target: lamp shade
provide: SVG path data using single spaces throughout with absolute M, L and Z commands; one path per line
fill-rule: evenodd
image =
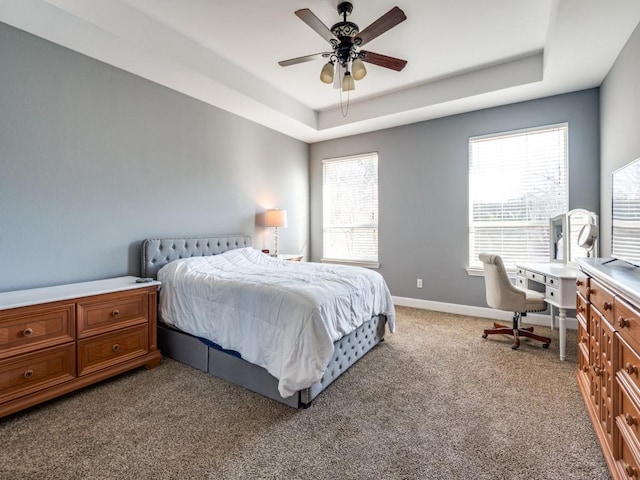
M 366 68 L 363 61 L 358 58 L 359 59 L 355 59 L 352 63 L 352 73 L 354 80 L 360 80 L 364 78 L 366 76 L 367 72 Z
M 355 89 L 355 83 L 353 78 L 350 72 L 348 70 L 343 77 L 342 86 L 342 91 L 351 91 Z
M 321 71 L 320 78 L 323 83 L 330 84 L 333 82 L 334 78 L 334 63 L 330 61 L 324 65 Z
M 266 227 L 287 227 L 287 210 L 271 209 L 266 211 Z

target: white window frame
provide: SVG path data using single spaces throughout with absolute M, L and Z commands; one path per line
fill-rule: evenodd
M 568 137 L 569 133 L 568 123 L 555 124 L 472 137 L 469 138 L 469 183 L 468 187 L 469 203 L 469 244 L 468 273 L 474 275 L 482 275 L 482 264 L 478 258 L 479 250 L 502 255 L 507 271 L 514 272 L 516 263 L 549 262 L 549 218 L 568 211 L 569 191 Z M 493 165 L 478 168 L 478 158 L 473 158 L 474 143 L 518 137 L 522 138 L 528 135 L 554 131 L 564 131 L 563 153 L 558 163 L 559 170 L 555 181 L 564 182 L 561 186 L 562 193 L 545 205 L 539 203 L 533 205 L 539 207 L 537 211 L 548 216 L 535 219 L 489 222 L 474 221 L 474 204 L 477 198 L 482 195 L 478 178 L 481 173 L 487 180 L 492 174 L 499 175 L 500 169 Z M 494 222 L 498 230 L 496 241 L 491 247 L 476 245 L 476 242 L 486 242 L 482 239 L 476 240 L 476 234 L 482 228 L 490 227 Z M 547 173 L 531 156 L 530 152 L 523 152 L 518 157 L 519 161 L 531 162 L 522 164 L 522 170 L 531 171 L 536 174 Z M 525 235 L 526 242 L 503 242 L 510 228 L 512 233 L 514 228 L 530 228 L 534 233 Z M 496 179 L 496 184 L 491 187 L 498 192 L 502 185 L 508 186 L 501 179 Z M 542 182 L 536 185 L 543 191 Z M 509 183 L 508 188 L 513 189 L 513 184 Z M 534 185 L 532 181 L 527 185 Z M 478 187 L 475 194 L 474 187 Z M 500 200 L 494 203 L 500 204 Z
M 327 263 L 337 263 L 354 265 L 375 268 L 379 268 L 378 231 L 379 199 L 378 193 L 379 185 L 378 169 L 379 163 L 379 156 L 377 152 L 369 152 L 371 153 L 360 154 L 331 158 L 323 160 L 323 170 L 322 174 L 323 180 L 323 253 L 321 261 Z M 364 159 L 371 159 L 375 164 L 375 199 L 374 203 L 375 211 L 370 217 L 372 221 L 368 223 L 358 223 L 336 224 L 332 225 L 329 223 L 332 197 L 328 190 L 331 186 L 327 184 L 327 178 L 326 171 L 328 166 L 333 164 L 360 161 Z M 356 251 L 351 255 L 344 255 L 340 256 L 332 255 L 327 255 L 327 235 L 331 233 L 335 234 L 336 230 L 348 230 L 355 231 L 360 230 L 364 232 L 373 230 L 375 233 L 371 234 L 375 237 L 375 252 L 371 255 L 358 255 Z

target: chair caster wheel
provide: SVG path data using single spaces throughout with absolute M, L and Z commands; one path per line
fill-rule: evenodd
M 486 338 L 485 339 L 489 336 L 487 334 L 483 334 L 482 337 L 482 338 Z
M 543 344 L 542 347 L 546 349 L 548 349 L 550 345 L 551 344 L 546 343 L 548 344 Z
M 514 345 L 511 347 L 513 350 L 517 350 L 519 347 L 519 345 Z

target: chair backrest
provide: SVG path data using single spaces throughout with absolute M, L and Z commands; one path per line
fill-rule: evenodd
M 510 280 L 502 259 L 499 255 L 484 253 L 480 253 L 479 258 L 483 264 L 485 281 L 486 299 L 488 305 L 493 308 L 503 310 L 518 312 L 524 311 L 526 302 L 526 293 L 513 285 Z

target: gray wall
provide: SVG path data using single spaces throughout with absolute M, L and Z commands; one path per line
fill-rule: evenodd
M 602 214 L 600 252 L 601 256 L 609 256 L 611 252 L 611 173 L 618 168 L 640 157 L 640 25 L 632 35 L 611 69 L 601 87 L 601 210 Z
M 466 271 L 468 260 L 468 138 L 472 136 L 563 122 L 569 123 L 570 208 L 584 208 L 599 212 L 599 93 L 596 89 L 479 111 L 311 145 L 311 259 L 317 261 L 322 256 L 322 159 L 374 151 L 379 152 L 379 257 L 383 274 L 394 296 L 474 306 L 486 306 L 483 277 L 469 276 Z M 416 278 L 423 278 L 423 289 L 416 289 Z
M 139 244 L 146 237 L 240 233 L 253 235 L 255 246 L 272 248 L 273 233 L 260 226 L 260 213 L 271 206 L 289 209 L 289 228 L 280 230 L 280 251 L 307 254 L 309 224 L 308 145 L 143 79 L 0 23 L 0 291 L 19 289 L 139 273 Z

